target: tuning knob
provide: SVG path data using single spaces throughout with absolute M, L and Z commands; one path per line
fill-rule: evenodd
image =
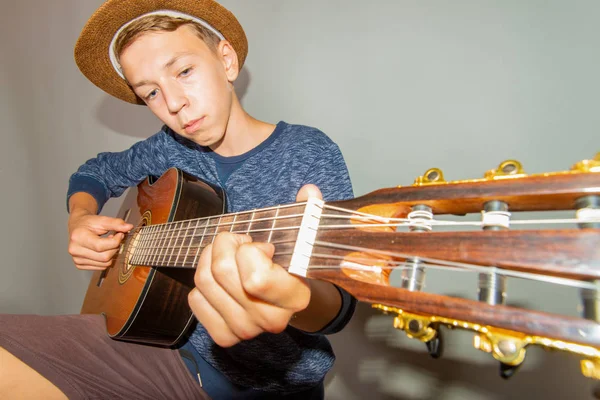
M 490 179 L 510 177 L 524 175 L 525 173 L 521 163 L 515 160 L 507 160 L 503 162 L 495 169 L 487 171 L 484 175 L 485 178 Z
M 445 183 L 444 175 L 441 169 L 437 168 L 431 168 L 426 171 L 423 175 L 415 179 L 414 186 L 420 186 L 434 184 L 438 184 Z
M 511 365 L 500 362 L 499 375 L 504 379 L 510 379 L 516 373 L 519 368 L 521 364 L 515 365 Z
M 432 358 L 436 359 L 440 358 L 443 354 L 443 350 L 444 350 L 442 334 L 441 330 L 437 330 L 436 336 L 430 341 L 426 342 L 426 346 L 428 350 L 429 354 Z
M 571 167 L 571 171 L 584 172 L 600 172 L 600 152 L 598 152 L 594 158 L 590 160 L 583 160 L 577 163 Z

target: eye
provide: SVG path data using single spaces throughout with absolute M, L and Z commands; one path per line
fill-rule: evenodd
M 179 73 L 179 77 L 180 76 L 184 77 L 189 75 L 192 71 L 192 69 L 193 68 L 190 67 L 186 68 Z
M 143 98 L 147 101 L 152 99 L 157 96 L 158 91 L 157 89 L 154 89 Z

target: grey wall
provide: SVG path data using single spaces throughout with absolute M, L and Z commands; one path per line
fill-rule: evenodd
M 563 170 L 600 150 L 598 101 L 600 54 L 600 2 L 592 0 L 503 1 L 313 0 L 223 0 L 245 26 L 250 42 L 250 55 L 237 87 L 248 112 L 271 123 L 279 120 L 316 126 L 331 136 L 342 148 L 358 195 L 386 186 L 410 185 L 416 177 L 432 166 L 443 168 L 447 179 L 475 178 L 509 158 L 519 159 L 530 173 Z M 0 149 L 1 208 L 2 214 L 0 313 L 77 313 L 90 275 L 75 270 L 67 253 L 65 194 L 68 177 L 82 162 L 101 151 L 120 151 L 157 130 L 161 124 L 145 109 L 113 100 L 84 79 L 73 62 L 72 48 L 82 26 L 101 0 L 0 1 L 3 12 L 0 17 L 2 145 Z M 421 345 L 392 330 L 391 319 L 361 305 L 348 329 L 332 338 L 339 360 L 328 378 L 327 399 L 469 399 L 588 398 L 594 383 L 579 376 L 578 357 L 532 349 L 523 368 L 508 382 L 497 377 L 497 364 L 471 347 L 471 333 L 448 331 L 446 357 L 431 361 Z M 509 297 L 513 303 L 577 315 L 577 291 L 511 281 Z M 426 290 L 474 297 L 475 281 L 463 275 L 431 275 Z M 103 211 L 112 216 L 120 201 L 114 199 Z

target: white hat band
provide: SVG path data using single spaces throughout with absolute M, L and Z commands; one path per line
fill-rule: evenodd
M 172 10 L 158 10 L 144 14 L 128 22 L 119 28 L 119 29 L 112 38 L 109 48 L 109 57 L 114 69 L 121 78 L 125 80 L 125 78 L 115 52 L 114 45 L 121 32 L 132 23 L 142 18 L 152 15 L 161 15 L 185 19 L 195 22 L 208 29 L 222 40 L 226 39 L 221 33 L 211 25 L 202 19 L 188 14 Z

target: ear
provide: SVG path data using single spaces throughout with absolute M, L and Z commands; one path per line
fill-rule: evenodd
M 232 45 L 226 40 L 222 40 L 218 45 L 217 50 L 217 54 L 219 55 L 224 67 L 225 73 L 227 77 L 229 82 L 233 82 L 237 79 L 239 72 L 239 64 L 237 54 L 234 49 Z

